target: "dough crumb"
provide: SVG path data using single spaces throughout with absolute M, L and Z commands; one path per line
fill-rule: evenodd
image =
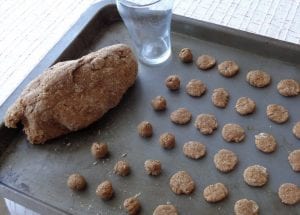
M 280 186 L 278 191 L 278 195 L 281 200 L 281 202 L 288 205 L 292 205 L 297 204 L 300 200 L 300 189 L 297 185 L 290 183 L 285 183 Z
M 217 120 L 215 116 L 211 114 L 201 114 L 199 115 L 198 115 L 195 121 L 195 124 L 194 124 L 197 129 L 199 129 L 200 132 L 205 135 L 209 135 L 212 134 L 215 129 L 217 129 L 218 125 Z
M 167 106 L 167 102 L 165 98 L 162 96 L 158 96 L 154 98 L 151 103 L 152 106 L 155 111 L 161 111 L 165 110 Z
M 153 213 L 153 215 L 178 215 L 178 212 L 175 206 L 168 204 L 166 205 L 161 205 L 157 206 Z
M 205 93 L 206 89 L 206 85 L 201 80 L 193 79 L 191 80 L 190 80 L 186 86 L 186 91 L 188 95 L 195 97 L 199 97 L 203 95 Z
M 183 152 L 188 158 L 195 159 L 199 159 L 205 156 L 206 152 L 206 146 L 203 144 L 199 142 L 195 141 L 188 141 L 190 142 L 186 142 L 183 147 Z
M 206 70 L 210 69 L 215 66 L 216 62 L 216 59 L 213 57 L 209 55 L 203 55 L 199 56 L 196 62 L 197 67 L 202 70 Z
M 222 183 L 215 183 L 217 184 L 213 184 L 206 187 L 203 192 L 203 196 L 206 201 L 209 202 L 213 203 L 218 202 L 223 200 L 228 196 L 229 192 L 226 186 Z
M 98 143 L 96 142 L 92 144 L 91 149 L 91 153 L 95 159 L 98 159 L 106 157 L 108 154 L 108 148 L 107 144 L 103 143 Z
M 193 55 L 191 49 L 187 48 L 182 48 L 184 49 L 181 49 L 178 55 L 180 60 L 184 63 L 191 63 L 193 60 Z
M 114 167 L 114 173 L 121 176 L 126 176 L 130 174 L 130 167 L 128 162 L 124 160 L 121 160 L 117 162 Z
M 214 89 L 213 92 L 211 99 L 213 104 L 217 107 L 221 108 L 225 108 L 227 106 L 229 99 L 229 94 L 227 90 L 223 88 L 216 88 L 218 89 Z
M 174 193 L 179 195 L 182 194 L 188 195 L 192 193 L 195 189 L 195 183 L 190 175 L 185 171 L 179 171 L 173 175 L 170 179 L 170 187 L 171 189 Z
M 233 142 L 238 143 L 244 140 L 245 136 L 246 136 L 245 133 L 244 129 L 239 125 L 238 124 L 228 123 L 230 124 L 225 124 L 222 130 L 222 135 L 225 141 L 229 142 Z
M 238 158 L 236 154 L 233 152 L 227 149 L 220 149 L 214 156 L 214 163 L 217 169 L 222 172 L 229 172 L 233 170 L 236 166 L 238 162 Z
M 126 199 L 125 200 L 123 204 L 123 206 L 126 211 L 129 215 L 134 215 L 138 214 L 141 208 L 140 202 L 139 202 L 138 198 L 134 196 L 135 197 L 130 197 Z
M 268 179 L 268 173 L 266 168 L 262 166 L 258 165 L 252 165 L 254 166 L 250 166 L 245 169 L 243 174 L 244 180 L 248 185 L 256 187 L 261 187 L 267 183 Z
M 286 122 L 288 120 L 289 116 L 288 110 L 284 107 L 280 105 L 275 104 L 271 104 L 267 106 L 267 108 L 266 113 L 268 118 L 272 121 L 279 124 Z
M 85 178 L 81 175 L 77 173 L 75 173 L 70 175 L 67 181 L 67 186 L 71 189 L 75 191 L 80 191 L 85 189 L 87 184 Z
M 255 201 L 246 199 L 241 199 L 235 202 L 234 209 L 235 215 L 258 215 L 259 213 L 259 207 Z
M 232 77 L 238 73 L 239 71 L 239 66 L 233 61 L 225 61 L 218 65 L 218 67 L 219 73 L 225 77 Z
M 148 175 L 157 176 L 161 174 L 162 167 L 161 166 L 161 162 L 158 160 L 146 160 L 144 164 L 144 167 Z
M 192 117 L 192 114 L 188 109 L 184 108 L 180 108 L 176 110 L 171 113 L 170 118 L 173 123 L 182 125 L 185 124 L 189 123 Z
M 292 168 L 295 172 L 299 172 L 300 170 L 300 149 L 298 149 L 293 151 L 289 154 L 288 159 L 290 164 Z
M 106 180 L 99 184 L 96 190 L 96 195 L 98 196 L 104 200 L 108 200 L 112 198 L 114 192 L 112 184 L 110 181 Z
M 295 96 L 299 95 L 300 91 L 300 85 L 296 80 L 290 79 L 284 79 L 286 80 L 282 80 L 278 83 L 277 88 L 278 91 L 281 95 L 289 97 L 290 96 Z
M 151 137 L 153 133 L 153 128 L 151 123 L 147 121 L 142 121 L 138 126 L 137 128 L 138 132 L 141 137 Z
M 167 133 L 164 133 L 160 136 L 159 141 L 160 144 L 162 148 L 169 149 L 170 149 L 174 148 L 176 143 L 175 136 L 171 133 L 165 132 Z
M 180 77 L 177 75 L 171 75 L 167 77 L 165 81 L 165 84 L 168 89 L 173 90 L 178 90 L 180 87 Z

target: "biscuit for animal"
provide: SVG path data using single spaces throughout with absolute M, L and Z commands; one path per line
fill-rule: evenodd
M 244 129 L 239 125 L 238 124 L 228 123 L 230 124 L 225 124 L 222 130 L 222 136 L 225 141 L 229 142 L 233 142 L 238 143 L 244 140 L 245 136 L 246 136 L 245 133 Z
M 161 205 L 157 206 L 153 213 L 153 215 L 178 215 L 178 211 L 177 211 L 176 207 L 170 204 L 166 205 Z
M 146 160 L 144 164 L 144 167 L 147 173 L 148 174 L 153 176 L 157 176 L 161 174 L 161 162 L 158 160 Z
M 250 166 L 245 169 L 243 174 L 244 180 L 248 185 L 256 187 L 260 187 L 266 184 L 268 180 L 268 173 L 266 168 L 262 166 L 258 165 L 252 165 L 254 166 Z
M 228 91 L 223 88 L 218 88 L 213 90 L 212 98 L 211 99 L 213 104 L 217 107 L 221 108 L 225 108 L 227 106 L 229 99 L 229 95 Z
M 170 187 L 172 191 L 176 194 L 180 195 L 181 194 L 185 194 L 187 195 L 192 193 L 195 189 L 195 183 L 191 176 L 185 171 L 179 171 L 173 175 L 170 179 Z
M 167 77 L 165 81 L 165 84 L 168 89 L 173 90 L 178 90 L 180 87 L 180 77 L 177 75 L 171 75 Z
M 169 149 L 170 149 L 174 148 L 176 143 L 175 136 L 171 133 L 166 132 L 161 135 L 160 134 L 159 141 L 159 142 L 162 148 Z
M 236 154 L 233 152 L 227 149 L 220 149 L 214 156 L 214 163 L 217 169 L 222 172 L 229 172 L 233 170 L 236 166 L 238 162 L 238 158 Z
M 186 142 L 183 147 L 183 153 L 188 157 L 192 159 L 199 159 L 203 157 L 206 153 L 206 146 L 203 144 L 199 142 L 195 141 L 188 141 L 190 142 Z
M 280 94 L 284 96 L 295 96 L 299 95 L 300 91 L 300 85 L 296 80 L 290 79 L 285 79 L 280 81 L 277 86 L 277 89 Z
M 131 197 L 126 199 L 125 200 L 123 204 L 124 209 L 126 210 L 129 215 L 135 215 L 139 213 L 141 207 L 140 202 L 137 197 L 133 196 L 135 197 Z
M 300 139 L 300 121 L 298 121 L 293 127 L 292 131 L 295 136 L 299 139 Z
M 202 134 L 207 135 L 212 134 L 215 129 L 217 129 L 218 125 L 217 120 L 215 116 L 211 114 L 201 114 L 199 115 L 198 115 L 195 121 L 195 126 Z
M 81 175 L 77 173 L 73 173 L 75 174 L 71 174 L 68 178 L 67 182 L 67 186 L 71 189 L 75 191 L 80 191 L 86 188 L 87 183 L 86 182 L 85 178 Z
M 203 55 L 199 56 L 196 62 L 196 64 L 198 68 L 203 70 L 207 70 L 215 66 L 216 62 L 216 59 L 213 57 L 209 55 Z
M 255 102 L 251 99 L 247 97 L 242 97 L 238 99 L 235 106 L 235 110 L 241 115 L 245 115 L 253 113 L 255 110 L 256 106 Z
M 270 84 L 271 80 L 271 76 L 267 73 L 265 71 L 259 70 L 252 70 L 247 73 L 246 79 L 249 84 L 255 87 L 256 87 L 260 88 L 265 87 Z
M 206 187 L 203 192 L 204 199 L 208 202 L 212 202 L 213 203 L 221 201 L 227 197 L 229 193 L 229 192 L 226 186 L 222 183 L 215 183 L 217 184 L 213 184 Z
M 162 96 L 158 96 L 154 98 L 151 102 L 151 104 L 154 110 L 156 111 L 160 111 L 165 110 L 167 106 L 167 102 L 165 98 Z
M 278 190 L 278 195 L 281 200 L 281 202 L 288 205 L 292 205 L 297 204 L 300 200 L 300 189 L 297 185 L 290 183 L 285 183 L 281 185 Z
M 130 171 L 130 167 L 128 162 L 124 160 L 120 160 L 122 161 L 119 161 L 115 164 L 114 169 L 114 173 L 121 176 L 125 176 L 129 175 Z
M 279 124 L 283 123 L 287 121 L 289 117 L 289 113 L 287 109 L 284 107 L 280 105 L 275 104 L 271 104 L 267 106 L 266 113 L 268 118 L 272 121 Z
M 114 192 L 112 184 L 110 181 L 107 180 L 99 184 L 96 190 L 96 195 L 103 199 L 104 200 L 108 200 L 112 198 Z
M 235 75 L 239 72 L 239 66 L 233 61 L 225 61 L 218 65 L 218 67 L 219 73 L 225 77 L 231 77 Z
M 241 199 L 237 201 L 236 202 L 234 206 L 234 211 L 235 215 L 258 215 L 259 213 L 259 207 L 257 203 L 255 201 L 246 199 Z
M 257 135 L 255 135 L 255 144 L 258 149 L 263 152 L 268 153 L 274 152 L 276 150 L 276 146 L 277 144 L 275 139 L 271 134 L 265 133 L 260 133 Z
M 189 121 L 190 123 L 191 117 L 192 119 L 192 114 L 188 109 L 184 108 L 180 108 L 176 110 L 171 113 L 170 118 L 173 123 L 180 124 L 180 125 L 187 124 Z
M 91 149 L 91 154 L 92 154 L 94 158 L 98 159 L 103 158 L 108 154 L 108 148 L 107 144 L 103 143 L 98 143 L 96 142 L 92 144 Z
M 194 79 L 190 80 L 186 86 L 186 91 L 188 95 L 189 93 L 189 95 L 194 97 L 198 97 L 202 96 L 205 93 L 206 89 L 206 85 L 200 80 L 199 80 Z
M 180 60 L 184 63 L 191 63 L 193 60 L 193 55 L 191 49 L 187 48 L 184 48 L 180 50 L 179 55 L 178 55 Z
M 289 154 L 288 159 L 291 166 L 294 171 L 299 172 L 300 170 L 300 149 L 298 149 L 293 151 Z
M 146 121 L 142 121 L 138 126 L 137 128 L 138 132 L 141 137 L 151 137 L 153 133 L 153 128 L 150 122 Z

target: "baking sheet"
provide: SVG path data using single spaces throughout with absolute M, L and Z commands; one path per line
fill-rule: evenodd
M 289 182 L 299 185 L 300 174 L 292 171 L 287 160 L 288 153 L 300 146 L 300 142 L 293 136 L 291 129 L 295 122 L 300 120 L 300 97 L 287 98 L 280 95 L 276 90 L 276 85 L 281 79 L 290 78 L 300 81 L 299 64 L 300 50 L 298 46 L 246 33 L 177 16 L 174 16 L 172 26 L 172 58 L 161 66 L 151 67 L 140 64 L 138 78 L 135 84 L 126 94 L 119 105 L 105 115 L 102 119 L 85 129 L 48 142 L 44 145 L 30 145 L 21 131 L 1 127 L 0 187 L 1 194 L 34 209 L 43 214 L 123 214 L 122 205 L 125 198 L 138 194 L 142 205 L 141 214 L 151 214 L 156 206 L 170 202 L 176 206 L 181 214 L 232 214 L 234 202 L 242 198 L 253 199 L 259 204 L 261 214 L 299 214 L 300 206 L 286 206 L 280 203 L 277 193 L 278 188 L 282 183 Z M 120 20 L 115 6 L 107 0 L 92 7 L 38 66 L 1 108 L 0 113 L 2 118 L 7 108 L 16 98 L 27 83 L 45 68 L 54 62 L 76 58 L 105 46 L 121 42 L 131 44 L 126 28 Z M 205 53 L 214 56 L 219 63 L 227 59 L 236 61 L 240 67 L 240 73 L 232 78 L 225 78 L 218 74 L 216 67 L 206 72 L 198 70 L 194 64 L 182 64 L 177 57 L 179 50 L 185 47 L 191 47 L 195 57 Z M 196 191 L 190 196 L 178 196 L 172 193 L 169 187 L 169 176 L 180 170 L 187 170 L 196 182 Z M 249 187 L 244 183 L 242 175 L 244 168 L 254 164 L 260 164 L 267 168 L 270 176 L 267 184 L 262 188 Z M 222 148 L 230 149 L 239 156 L 239 164 L 235 170 L 226 174 L 217 171 L 212 161 L 215 153 Z M 203 189 L 208 185 L 222 181 L 229 189 L 229 197 L 220 203 L 212 204 L 205 202 L 202 196 Z M 212 136 L 201 135 L 192 124 L 199 113 L 212 113 L 217 117 L 219 126 Z M 239 123 L 246 131 L 246 139 L 241 144 L 226 143 L 221 136 L 222 125 L 230 122 Z M 272 75 L 272 84 L 264 89 L 253 88 L 244 80 L 249 69 L 263 69 Z M 257 150 L 254 143 L 254 135 L 260 132 L 268 132 L 274 135 L 278 144 L 277 152 L 267 155 Z M 266 106 L 271 103 L 283 104 L 289 110 L 290 118 L 287 123 L 279 125 L 267 120 L 265 112 Z M 182 154 L 182 145 L 189 140 L 198 140 L 207 146 L 207 155 L 201 160 L 190 160 Z M 75 171 L 85 176 L 89 187 L 83 193 L 72 193 L 66 186 L 67 176 Z M 242 96 L 248 96 L 256 101 L 257 109 L 254 114 L 247 116 L 239 116 L 234 109 L 235 101 Z M 180 107 L 186 107 L 193 113 L 192 123 L 182 126 L 174 125 L 169 119 L 170 112 Z M 219 109 L 211 104 L 211 95 L 213 88 L 224 87 L 230 92 L 230 100 L 226 109 Z M 115 190 L 115 198 L 107 202 L 100 200 L 95 194 L 95 189 L 100 182 L 107 179 L 111 180 Z M 187 95 L 184 89 L 190 79 L 200 79 L 206 83 L 208 90 L 201 98 L 194 98 Z M 90 146 L 93 141 L 102 141 L 108 144 L 111 155 L 106 159 L 95 162 L 90 153 Z M 158 177 L 149 177 L 144 170 L 145 159 L 157 159 L 162 161 L 163 173 Z M 169 151 L 163 150 L 158 143 L 159 134 L 169 131 L 176 135 L 176 147 Z M 148 120 L 154 125 L 154 136 L 145 140 L 137 135 L 136 126 L 141 120 Z M 119 159 L 126 159 L 130 164 L 133 172 L 127 177 L 118 177 L 112 173 L 113 166 Z M 165 78 L 171 74 L 179 74 L 182 82 L 181 89 L 177 92 L 171 92 L 164 85 Z M 153 112 L 150 103 L 151 99 L 159 94 L 165 96 L 169 106 L 165 112 Z

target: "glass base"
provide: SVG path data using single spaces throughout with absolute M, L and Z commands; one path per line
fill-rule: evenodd
M 151 55 L 145 55 L 145 54 L 141 56 L 139 56 L 139 60 L 143 63 L 149 65 L 157 65 L 162 63 L 168 60 L 168 59 L 171 55 L 171 50 L 170 48 L 168 49 L 161 55 L 157 57 L 152 58 Z

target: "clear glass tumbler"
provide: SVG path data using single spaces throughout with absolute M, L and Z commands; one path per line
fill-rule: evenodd
M 173 0 L 116 0 L 118 10 L 127 28 L 136 50 L 138 56 L 141 62 L 152 65 L 161 63 L 165 61 L 170 57 L 171 53 L 170 28 L 172 14 Z

